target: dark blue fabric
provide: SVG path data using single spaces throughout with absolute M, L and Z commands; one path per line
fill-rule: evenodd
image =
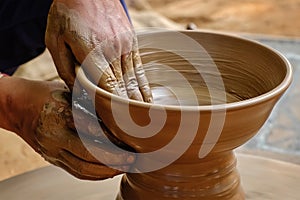
M 131 21 L 128 11 L 126 4 L 124 0 L 120 0 L 121 3 L 124 9 L 129 20 Z
M 52 0 L 0 0 L 0 68 L 0 72 L 6 73 L 12 75 L 18 66 L 34 58 L 42 53 L 45 49 L 45 33 L 47 21 L 47 17 Z M 124 0 L 120 0 L 127 15 L 129 17 L 126 5 Z
M 18 66 L 32 59 L 42 53 L 45 49 L 44 37 L 47 21 L 47 16 L 52 0 L 0 0 L 0 5 L 0 71 L 11 75 L 16 70 Z

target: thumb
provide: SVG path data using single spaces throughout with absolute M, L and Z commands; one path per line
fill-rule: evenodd
M 71 91 L 73 88 L 76 74 L 75 73 L 75 67 L 76 59 L 75 59 L 71 50 L 64 41 L 62 36 L 55 37 L 51 36 L 47 36 L 46 39 L 46 44 L 50 52 L 54 62 L 59 75 L 65 82 Z

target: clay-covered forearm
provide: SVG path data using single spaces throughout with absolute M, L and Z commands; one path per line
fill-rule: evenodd
M 24 139 L 27 143 L 32 144 L 30 133 L 35 130 L 42 107 L 45 101 L 44 94 L 46 94 L 48 89 L 47 84 L 43 82 L 33 81 L 15 77 L 2 77 L 0 80 L 0 127 L 10 131 L 14 132 Z

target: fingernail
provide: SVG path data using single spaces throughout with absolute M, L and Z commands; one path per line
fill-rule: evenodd
M 153 103 L 153 99 L 152 98 L 148 98 L 146 101 L 146 102 L 151 103 Z
M 139 101 L 143 101 L 143 97 L 142 96 L 139 92 L 135 91 L 130 97 L 130 99 L 136 100 Z

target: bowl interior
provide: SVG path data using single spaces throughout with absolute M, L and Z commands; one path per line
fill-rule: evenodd
M 288 64 L 282 56 L 273 50 L 262 45 L 248 40 L 226 35 L 201 32 L 183 32 L 182 41 L 176 46 L 167 44 L 175 42 L 179 40 L 172 33 L 160 33 L 139 35 L 139 41 L 141 46 L 140 51 L 145 71 L 151 87 L 154 99 L 154 104 L 171 105 L 196 106 L 212 105 L 237 102 L 251 99 L 270 92 L 280 85 L 289 74 Z M 150 36 L 151 42 L 148 41 Z

